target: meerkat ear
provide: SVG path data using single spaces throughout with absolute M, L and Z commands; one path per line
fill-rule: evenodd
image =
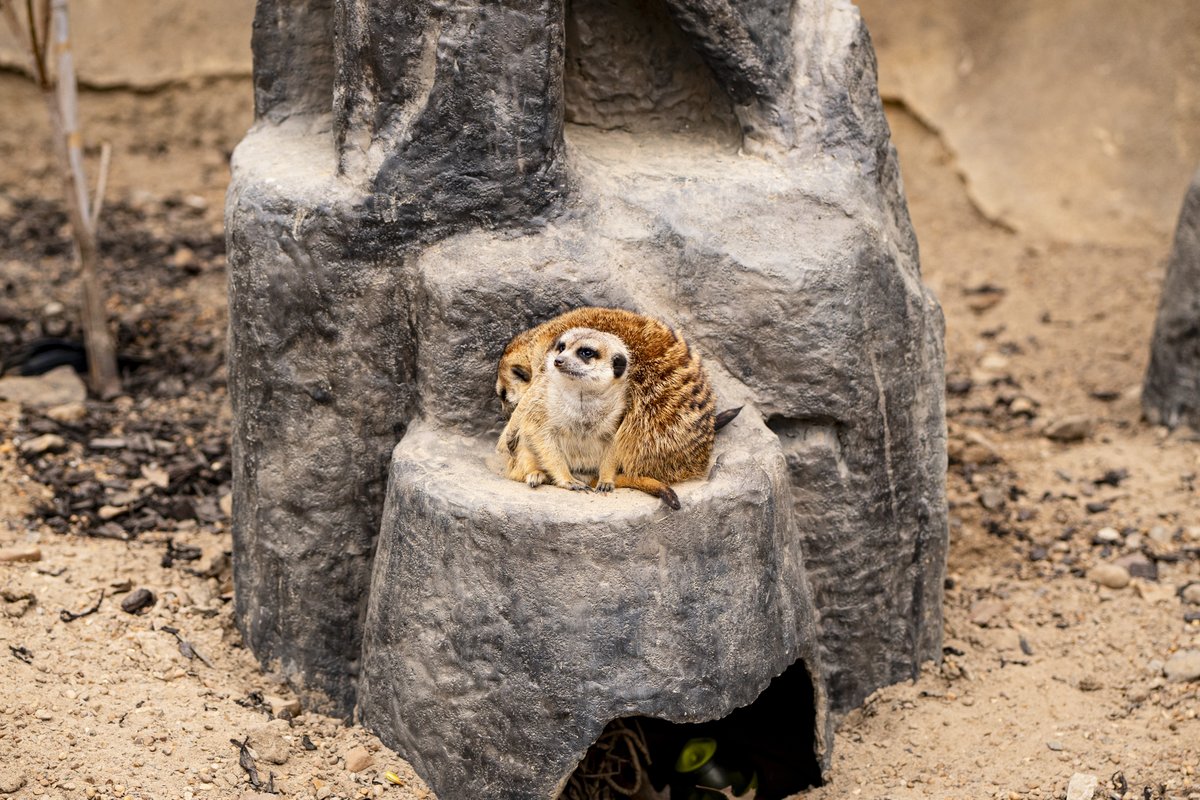
M 614 377 L 619 378 L 625 373 L 628 363 L 626 356 L 622 354 L 615 354 L 612 361 Z
M 523 382 L 530 382 L 530 375 L 527 370 L 520 366 L 515 365 L 510 369 L 514 377 Z

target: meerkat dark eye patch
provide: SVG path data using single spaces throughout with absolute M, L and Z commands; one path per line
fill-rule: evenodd
M 565 349 L 565 343 L 560 340 L 555 344 L 556 351 L 562 353 Z
M 512 366 L 511 371 L 512 375 L 518 380 L 524 382 L 530 382 L 530 375 L 527 370 L 520 366 Z
M 586 362 L 596 358 L 599 354 L 594 348 L 586 347 L 580 347 L 577 351 L 579 358 Z
M 628 363 L 627 359 L 623 354 L 618 354 L 613 357 L 612 361 L 614 377 L 619 378 L 625 373 Z

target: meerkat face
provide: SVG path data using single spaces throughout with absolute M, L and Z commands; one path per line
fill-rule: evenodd
M 511 414 L 525 392 L 529 388 L 532 378 L 532 364 L 530 363 L 528 349 L 524 347 L 515 347 L 505 351 L 500 363 L 495 390 L 506 413 Z
M 624 342 L 617 336 L 587 328 L 574 328 L 563 333 L 555 342 L 547 353 L 545 366 L 548 373 L 567 380 L 579 382 L 598 390 L 606 388 L 615 382 L 624 380 L 630 360 L 629 351 Z

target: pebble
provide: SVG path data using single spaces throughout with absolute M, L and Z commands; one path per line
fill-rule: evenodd
M 135 614 L 154 605 L 157 599 L 153 592 L 144 588 L 140 588 L 127 596 L 121 603 L 122 610 L 128 613 Z
M 39 548 L 35 546 L 17 546 L 13 547 L 0 548 L 0 563 L 29 562 L 36 562 L 42 560 L 42 554 Z
M 259 758 L 272 764 L 281 765 L 288 761 L 290 746 L 281 733 L 289 729 L 286 721 L 276 720 L 256 727 L 248 731 L 249 743 Z
M 1094 424 L 1091 418 L 1083 415 L 1076 415 L 1063 418 L 1056 421 L 1047 426 L 1043 432 L 1046 437 L 1054 441 L 1063 442 L 1077 442 L 1087 438 L 1092 432 Z
M 86 387 L 72 367 L 63 365 L 39 376 L 13 376 L 0 378 L 0 399 L 18 403 L 28 408 L 43 409 L 73 403 L 83 403 L 86 399 Z
M 1152 581 L 1158 581 L 1158 572 L 1157 565 L 1140 552 L 1133 552 L 1114 560 L 1113 564 L 1126 569 L 1131 577 Z
M 1066 794 L 1066 800 L 1094 800 L 1099 783 L 1097 776 L 1083 773 L 1075 773 L 1069 781 Z
M 35 711 L 35 716 L 38 720 L 45 721 L 50 721 L 54 718 L 52 714 L 48 709 L 40 708 Z
M 1169 657 L 1164 666 L 1164 672 L 1168 680 L 1176 682 L 1186 682 L 1200 679 L 1200 650 L 1178 651 Z
M 1181 590 L 1181 598 L 1186 603 L 1194 605 L 1200 605 L 1200 583 L 1190 583 Z
M 346 769 L 351 772 L 357 773 L 362 771 L 373 765 L 375 759 L 366 748 L 361 746 L 357 746 L 348 751 L 345 756 L 346 765 Z
M 86 406 L 82 403 L 77 403 L 73 402 L 54 406 L 45 410 L 45 416 L 59 423 L 75 423 L 84 419 L 87 413 Z
M 1098 543 L 1114 544 L 1120 542 L 1122 538 L 1121 533 L 1113 527 L 1104 527 L 1097 532 L 1095 538 Z
M 993 511 L 999 511 L 1006 505 L 1006 494 L 1002 489 L 995 487 L 988 487 L 980 491 L 979 496 L 980 503 L 986 510 Z
M 1032 417 L 1036 416 L 1036 409 L 1033 401 L 1026 397 L 1020 396 L 1013 400 L 1009 407 L 1010 413 L 1016 416 L 1025 416 Z
M 269 708 L 273 716 L 279 717 L 284 715 L 285 713 L 293 717 L 299 716 L 301 709 L 301 705 L 299 699 L 288 699 L 273 695 L 264 695 L 264 702 Z
M 1167 527 L 1160 525 L 1156 525 L 1151 528 L 1148 533 L 1149 538 L 1156 543 L 1161 544 L 1171 543 L 1172 537 L 1171 531 Z
M 45 434 L 31 439 L 22 443 L 19 447 L 21 453 L 28 456 L 39 455 L 48 452 L 59 452 L 66 448 L 66 442 L 62 437 L 55 434 Z
M 1049 750 L 1057 752 L 1064 750 L 1064 746 L 1060 741 L 1056 740 L 1050 740 L 1045 743 Z
M 25 786 L 26 782 L 25 776 L 19 773 L 12 771 L 0 771 L 0 794 L 12 794 L 18 791 Z
M 1094 583 L 1114 589 L 1120 589 L 1129 585 L 1131 577 L 1130 573 L 1125 567 L 1113 564 L 1098 564 L 1088 571 L 1087 576 Z

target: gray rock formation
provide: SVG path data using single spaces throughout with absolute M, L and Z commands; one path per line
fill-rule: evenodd
M 415 764 L 441 797 L 551 797 L 607 722 L 627 714 L 691 721 L 729 716 L 795 663 L 812 678 L 808 699 L 791 710 L 827 760 L 831 722 L 879 686 L 915 675 L 921 662 L 939 656 L 945 539 L 942 316 L 919 280 L 916 246 L 876 89 L 871 44 L 850 2 L 673 0 L 660 8 L 632 0 L 576 0 L 564 25 L 562 5 L 548 0 L 504 5 L 260 0 L 255 35 L 258 123 L 236 152 L 228 207 L 231 307 L 230 378 L 235 417 L 234 529 L 238 619 L 250 648 L 296 686 L 310 705 L 360 717 Z M 749 404 L 720 439 L 710 478 L 681 485 L 681 513 L 628 491 L 595 498 L 500 480 L 486 461 L 501 420 L 492 392 L 495 364 L 507 339 L 524 328 L 579 304 L 620 305 L 675 323 L 705 355 L 725 405 Z M 621 24 L 645 13 L 647 26 Z
M 1152 341 L 1150 359 L 1142 394 L 1143 413 L 1154 423 L 1173 428 L 1182 422 L 1200 430 L 1200 171 L 1193 176 L 1180 214 Z

